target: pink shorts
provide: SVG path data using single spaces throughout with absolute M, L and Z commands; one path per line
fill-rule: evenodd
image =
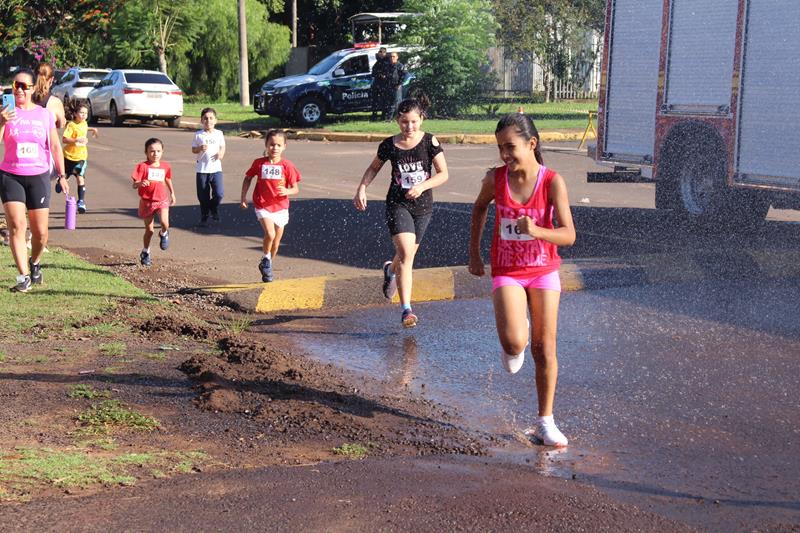
M 142 199 L 140 199 L 138 211 L 138 216 L 143 219 L 151 217 L 158 213 L 162 209 L 170 207 L 170 200 L 158 201 L 153 201 Z
M 492 291 L 494 292 L 499 288 L 505 286 L 517 286 L 524 289 L 528 289 L 532 288 L 537 289 L 553 290 L 559 292 L 561 291 L 561 287 L 559 271 L 557 270 L 544 275 L 525 278 L 518 278 L 507 276 L 494 276 L 492 279 Z

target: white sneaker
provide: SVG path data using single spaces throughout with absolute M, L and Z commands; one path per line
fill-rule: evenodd
M 568 440 L 557 427 L 554 422 L 540 422 L 530 428 L 524 430 L 523 432 L 526 436 L 534 438 L 546 446 L 564 447 L 568 445 Z
M 522 367 L 525 359 L 525 353 L 524 349 L 520 354 L 514 356 L 507 354 L 501 349 L 501 358 L 502 364 L 505 370 L 510 373 L 513 374 L 517 373 Z

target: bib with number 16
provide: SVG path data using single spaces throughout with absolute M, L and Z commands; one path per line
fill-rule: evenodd
M 501 218 L 501 222 L 499 226 L 499 232 L 501 240 L 516 241 L 528 241 L 535 240 L 534 237 L 520 231 L 517 225 L 517 220 L 512 218 Z

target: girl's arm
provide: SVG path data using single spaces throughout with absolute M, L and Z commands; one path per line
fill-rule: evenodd
M 469 257 L 469 263 L 468 268 L 470 273 L 477 276 L 483 276 L 485 272 L 484 265 L 480 250 L 480 243 L 487 217 L 489 204 L 494 200 L 494 168 L 485 175 L 482 181 L 482 186 L 478 196 L 474 204 L 472 212 L 470 228 Z
M 552 229 L 536 226 L 530 217 L 522 217 L 517 220 L 517 226 L 521 232 L 529 235 L 536 239 L 547 241 L 559 246 L 570 246 L 575 243 L 576 233 L 573 221 L 565 182 L 561 176 L 556 174 L 551 183 L 549 192 L 555 208 L 558 226 Z
M 435 188 L 445 183 L 448 179 L 449 175 L 444 154 L 442 151 L 433 158 L 433 165 L 436 171 L 436 175 L 420 184 L 416 185 L 407 191 L 405 196 L 409 199 L 415 199 L 421 195 L 426 190 Z
M 364 173 L 353 200 L 353 202 L 357 210 L 362 211 L 366 210 L 367 202 L 366 193 L 366 189 L 376 176 L 382 167 L 384 163 L 380 158 L 376 156 L 367 168 Z
M 96 138 L 99 136 L 99 132 L 98 128 L 94 127 L 90 127 L 86 129 L 91 133 L 94 138 Z
M 219 151 L 216 157 L 218 161 L 222 161 L 224 157 L 226 149 L 226 145 L 223 141 L 220 145 Z
M 63 190 L 65 195 L 69 195 L 69 186 L 68 182 L 65 178 L 65 169 L 63 153 L 61 144 L 59 141 L 59 135 L 57 130 L 55 127 L 50 130 L 50 151 L 55 165 L 57 176 L 57 180 L 60 184 Z
M 165 178 L 165 183 L 170 192 L 170 195 L 171 205 L 174 205 L 176 202 L 176 197 L 174 191 L 172 180 L 171 178 Z
M 243 180 L 241 194 L 241 202 L 240 206 L 242 209 L 246 209 L 248 205 L 247 202 L 247 193 L 249 189 L 253 176 L 245 176 Z

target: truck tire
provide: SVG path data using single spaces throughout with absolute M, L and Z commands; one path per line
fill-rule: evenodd
M 170 128 L 179 128 L 181 124 L 181 117 L 175 117 L 170 119 L 169 120 L 168 118 L 167 123 Z
M 313 127 L 319 125 L 325 117 L 325 108 L 323 102 L 315 96 L 308 96 L 301 99 L 296 106 L 295 119 L 298 125 L 305 127 Z
M 725 181 L 726 171 L 725 157 L 716 150 L 711 149 L 709 145 L 703 144 L 685 148 L 682 160 L 675 167 L 677 181 L 673 184 L 677 187 L 680 207 L 683 212 L 699 222 L 726 225 L 746 224 L 751 225 L 763 220 L 769 210 L 770 202 L 768 197 L 757 192 L 730 188 Z

